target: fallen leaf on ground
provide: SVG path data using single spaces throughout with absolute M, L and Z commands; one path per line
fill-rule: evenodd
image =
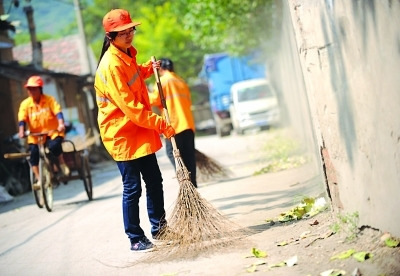
M 331 260 L 338 259 L 346 259 L 353 255 L 356 251 L 354 249 L 350 249 L 346 251 L 345 251 L 331 257 Z
M 288 245 L 288 242 L 287 241 L 283 241 L 279 243 L 278 242 L 277 246 L 283 246 Z
M 343 270 L 331 269 L 326 271 L 325 271 L 321 273 L 320 272 L 320 276 L 337 276 L 346 275 L 346 272 Z
M 266 262 L 264 261 L 260 260 L 248 266 L 248 269 L 246 271 L 250 273 L 252 273 L 258 270 L 257 269 L 258 266 L 266 264 Z
M 252 248 L 252 254 L 257 258 L 262 258 L 267 257 L 267 253 L 264 251 L 254 248 Z
M 294 256 L 285 261 L 275 264 L 269 266 L 270 268 L 277 267 L 282 267 L 286 266 L 291 267 L 297 264 L 298 259 L 297 256 Z
M 400 242 L 400 241 L 392 238 L 388 238 L 384 240 L 386 241 L 385 242 L 386 246 L 390 247 L 394 247 L 392 248 L 399 246 Z
M 271 268 L 276 267 L 282 267 L 286 266 L 286 264 L 283 260 L 282 262 L 268 266 Z
M 368 259 L 372 258 L 373 255 L 371 253 L 367 252 L 356 252 L 358 253 L 354 253 L 353 256 L 357 261 L 362 262 L 363 262 Z

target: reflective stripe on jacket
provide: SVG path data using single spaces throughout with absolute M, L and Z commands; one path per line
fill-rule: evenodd
M 24 121 L 27 125 L 30 132 L 35 133 L 45 132 L 49 131 L 55 131 L 50 135 L 51 139 L 53 139 L 58 136 L 64 137 L 64 132 L 59 132 L 53 130 L 57 130 L 58 124 L 57 114 L 62 112 L 61 106 L 57 102 L 54 97 L 48 95 L 42 94 L 40 99 L 40 103 L 36 104 L 31 97 L 29 97 L 22 101 L 19 108 L 18 117 L 18 122 Z M 37 144 L 39 138 L 34 136 L 28 136 L 27 143 L 30 144 Z
M 184 131 L 184 130 L 191 129 L 195 132 L 195 125 L 193 115 L 191 109 L 192 104 L 190 90 L 188 86 L 185 81 L 173 72 L 167 71 L 160 78 L 160 80 L 164 95 L 168 112 L 170 118 L 171 124 L 177 134 Z M 158 87 L 159 86 L 155 85 L 155 90 L 150 94 L 150 98 L 151 104 L 157 107 L 162 111 L 163 110 L 160 95 L 159 97 Z
M 131 57 L 111 44 L 109 48 L 105 53 L 96 72 L 95 81 L 96 99 L 98 107 L 98 121 L 101 137 L 105 147 L 115 161 L 126 161 L 136 159 L 154 153 L 161 148 L 162 144 L 159 135 L 163 121 L 162 117 L 152 112 L 148 96 L 148 92 L 144 80 L 152 75 L 153 71 L 151 61 L 141 65 L 137 65 L 136 58 L 137 50 L 133 47 L 128 48 L 132 57 Z

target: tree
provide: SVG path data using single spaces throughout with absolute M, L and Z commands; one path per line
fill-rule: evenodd
M 197 41 L 202 49 L 217 48 L 218 51 L 225 51 L 239 55 L 245 54 L 255 49 L 261 49 L 270 53 L 273 48 L 271 46 L 277 27 L 280 23 L 280 9 L 279 1 L 269 0 L 180 0 L 174 2 L 184 19 L 186 29 L 190 30 L 193 41 Z
M 104 32 L 102 29 L 102 19 L 106 12 L 113 8 L 122 7 L 130 12 L 133 20 L 142 23 L 137 28 L 133 43 L 138 52 L 137 60 L 140 63 L 147 61 L 153 54 L 157 58 L 168 57 L 174 61 L 176 71 L 184 78 L 188 80 L 196 78 L 201 69 L 203 56 L 206 52 L 193 42 L 190 31 L 186 29 L 179 18 L 179 14 L 174 10 L 170 1 L 120 1 L 118 6 L 95 0 L 93 4 L 83 11 L 85 20 L 85 28 L 88 36 L 88 40 L 92 46 L 97 56 L 99 56 L 104 38 Z M 98 22 L 97 25 L 89 22 Z M 99 31 L 100 27 L 102 31 Z M 153 6 L 155 4 L 159 5 Z

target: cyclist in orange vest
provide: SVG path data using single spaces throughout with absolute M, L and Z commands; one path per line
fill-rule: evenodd
M 32 133 L 49 132 L 49 138 L 46 142 L 51 153 L 58 158 L 63 175 L 69 175 L 70 171 L 63 158 L 61 145 L 65 135 L 65 128 L 63 115 L 61 107 L 54 97 L 43 94 L 43 79 L 39 76 L 31 76 L 24 86 L 28 90 L 29 97 L 22 101 L 20 105 L 18 114 L 19 128 L 19 137 L 21 138 L 25 137 L 25 130 L 28 129 Z M 40 187 L 39 166 L 39 156 L 38 137 L 32 136 L 28 136 L 27 141 L 30 152 L 30 162 L 36 181 L 33 185 L 33 189 L 39 189 Z
M 165 58 L 161 58 L 161 68 L 159 69 L 160 79 L 171 124 L 176 133 L 174 137 L 182 159 L 190 174 L 192 184 L 197 188 L 196 173 L 195 144 L 195 124 L 193 115 L 191 109 L 192 104 L 191 99 L 191 95 L 189 87 L 183 79 L 174 72 L 174 65 L 171 59 Z M 158 90 L 158 86 L 154 85 L 155 89 L 150 95 L 150 102 L 161 110 L 163 110 L 160 96 Z M 173 149 L 170 139 L 165 139 L 166 150 L 167 155 L 175 169 L 176 169 L 175 159 L 173 155 Z
M 136 27 L 141 23 L 133 22 L 128 11 L 121 9 L 113 9 L 103 17 L 103 27 L 106 33 L 98 66 L 95 77 L 95 86 L 98 109 L 98 121 L 101 137 L 105 147 L 109 153 L 116 162 L 122 176 L 123 186 L 122 207 L 125 232 L 130 240 L 131 250 L 138 251 L 150 249 L 153 245 L 140 226 L 139 211 L 139 201 L 142 192 L 141 181 L 141 175 L 146 185 L 147 211 L 151 227 L 152 238 L 157 238 L 159 233 L 166 225 L 162 177 L 155 154 L 162 146 L 160 134 L 168 138 L 172 137 L 175 133 L 174 129 L 160 116 L 152 112 L 146 85 L 144 81 L 154 73 L 153 67 L 158 69 L 160 65 L 159 61 L 153 63 L 149 61 L 143 64 L 138 64 L 136 58 L 137 51 L 132 45 Z

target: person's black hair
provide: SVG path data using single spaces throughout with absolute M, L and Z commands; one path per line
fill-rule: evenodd
M 98 67 L 102 58 L 104 54 L 108 49 L 111 43 L 116 37 L 118 33 L 119 32 L 109 32 L 108 34 L 107 32 L 104 38 L 102 49 L 99 60 L 97 67 Z
M 174 72 L 174 66 L 172 60 L 171 60 L 167 58 L 161 58 L 160 61 L 161 61 L 161 65 L 160 65 L 162 69 L 167 70 L 173 72 Z

